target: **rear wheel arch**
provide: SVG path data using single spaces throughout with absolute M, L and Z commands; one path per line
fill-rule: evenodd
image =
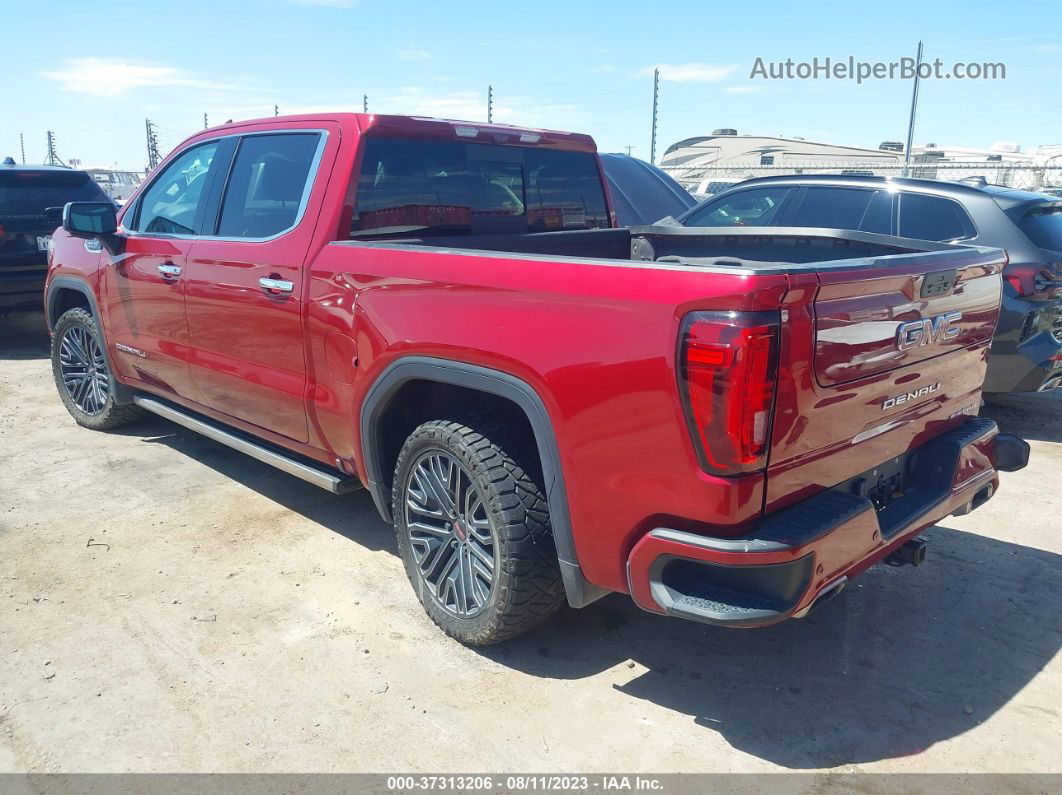
M 397 453 L 409 432 L 426 419 L 445 418 L 424 416 L 425 409 L 416 398 L 431 395 L 428 404 L 456 409 L 452 397 L 468 392 L 479 402 L 464 407 L 465 412 L 507 411 L 514 422 L 525 423 L 534 440 L 533 447 L 549 506 L 560 567 L 568 601 L 573 607 L 583 607 L 608 592 L 586 581 L 576 555 L 568 505 L 567 493 L 558 448 L 551 421 L 543 400 L 530 384 L 508 373 L 462 362 L 432 357 L 410 356 L 400 359 L 388 366 L 372 385 L 362 406 L 360 417 L 361 448 L 368 489 L 385 521 L 391 521 L 391 478 Z M 403 418 L 402 413 L 406 406 L 412 408 Z

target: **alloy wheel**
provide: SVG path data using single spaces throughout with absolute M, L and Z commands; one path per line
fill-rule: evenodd
M 471 618 L 483 611 L 493 590 L 498 563 L 496 539 L 487 512 L 487 506 L 468 469 L 454 457 L 440 450 L 431 450 L 422 454 L 411 469 L 405 488 L 405 522 L 414 559 L 421 577 L 436 601 L 446 611 L 461 618 Z
M 63 385 L 74 404 L 84 413 L 94 415 L 102 411 L 106 404 L 110 389 L 110 380 L 105 356 L 101 347 L 93 334 L 82 325 L 73 325 L 64 332 L 59 345 L 59 366 Z

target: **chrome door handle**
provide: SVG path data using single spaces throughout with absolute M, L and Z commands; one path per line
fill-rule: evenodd
M 157 271 L 165 277 L 179 277 L 182 271 L 181 267 L 169 263 L 164 264 L 157 265 Z
M 262 277 L 258 280 L 259 286 L 263 289 L 273 293 L 292 293 L 294 286 L 293 282 L 286 280 Z

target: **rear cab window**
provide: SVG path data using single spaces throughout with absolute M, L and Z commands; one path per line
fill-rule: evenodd
M 1062 203 L 1053 203 L 1034 207 L 1026 212 L 1018 224 L 1021 230 L 1038 248 L 1057 252 L 1062 251 Z
M 396 233 L 486 234 L 538 232 L 606 228 L 611 224 L 596 155 L 591 153 L 456 141 L 372 136 L 365 138 L 350 235 L 356 238 Z
M 932 195 L 903 192 L 900 196 L 898 229 L 901 237 L 942 242 L 970 238 L 976 236 L 976 230 L 971 219 L 961 204 L 953 200 Z

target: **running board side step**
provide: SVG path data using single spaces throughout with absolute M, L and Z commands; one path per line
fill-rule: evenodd
M 136 394 L 134 403 L 144 409 L 213 440 L 246 454 L 251 457 L 335 494 L 343 494 L 363 488 L 359 479 L 302 462 L 271 448 L 235 434 L 221 427 L 154 399 Z

